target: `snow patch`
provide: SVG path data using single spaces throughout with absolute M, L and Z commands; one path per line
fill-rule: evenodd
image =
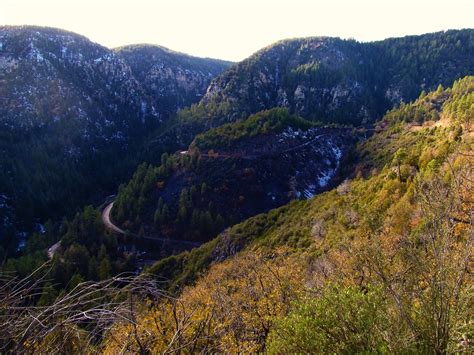
M 342 156 L 342 150 L 337 146 L 332 146 L 332 150 L 334 155 L 336 158 L 337 163 L 335 164 L 339 165 L 340 159 Z
M 330 181 L 334 176 L 340 164 L 340 160 L 342 156 L 342 151 L 339 147 L 335 145 L 331 145 L 330 147 L 332 151 L 332 153 L 335 159 L 335 168 L 329 168 L 328 170 L 321 172 L 319 177 L 318 178 L 318 183 L 320 187 L 326 187 Z M 326 159 L 325 164 L 330 165 L 326 163 L 330 162 Z
M 35 47 L 33 43 L 30 43 L 29 50 L 30 48 L 29 57 L 32 59 L 37 60 L 35 61 L 40 62 L 44 61 L 44 57 L 43 56 L 37 47 Z
M 36 231 L 41 234 L 44 234 L 46 231 L 45 226 L 43 224 L 39 223 L 37 223 L 36 226 Z
M 320 187 L 326 187 L 333 176 L 334 172 L 333 170 L 329 170 L 325 172 L 322 172 L 320 176 L 318 178 L 318 183 Z
M 316 193 L 316 186 L 314 184 L 310 184 L 303 192 L 303 196 L 307 199 L 310 199 L 314 197 Z
M 146 114 L 147 110 L 147 103 L 143 101 L 141 102 L 141 106 L 140 108 L 142 116 L 144 116 Z

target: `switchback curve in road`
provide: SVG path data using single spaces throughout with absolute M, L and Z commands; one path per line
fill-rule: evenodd
M 112 208 L 114 204 L 114 202 L 110 202 L 104 209 L 102 213 L 102 220 L 105 226 L 109 229 L 117 233 L 121 234 L 125 234 L 125 231 L 120 228 L 111 222 L 110 217 L 110 213 Z
M 116 233 L 123 235 L 126 233 L 124 230 L 117 226 L 111 221 L 110 216 L 111 209 L 113 208 L 114 202 L 110 202 L 104 209 L 102 213 L 102 220 L 106 228 Z M 164 238 L 156 237 L 149 237 L 145 236 L 140 238 L 151 240 L 165 242 L 178 245 L 182 245 L 188 247 L 196 247 L 202 244 L 190 241 L 182 240 L 176 240 Z

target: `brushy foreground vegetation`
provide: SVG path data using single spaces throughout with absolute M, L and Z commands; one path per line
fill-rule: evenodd
M 227 230 L 216 239 L 192 251 L 164 259 L 150 268 L 143 278 L 156 277 L 167 282 L 143 292 L 141 288 L 123 288 L 124 295 L 107 304 L 129 305 L 123 317 L 94 318 L 94 324 L 104 322 L 103 332 L 99 332 L 79 316 L 76 323 L 59 318 L 46 336 L 28 338 L 28 331 L 20 332 L 8 346 L 47 349 L 56 348 L 105 353 L 210 352 L 332 353 L 378 352 L 419 353 L 472 352 L 474 340 L 472 258 L 474 234 L 473 225 L 473 137 L 469 127 L 472 117 L 474 77 L 467 77 L 455 83 L 452 88 L 421 95 L 417 101 L 392 110 L 378 125 L 376 133 L 358 147 L 359 161 L 353 177 L 332 190 L 307 201 L 295 201 L 286 206 L 252 218 Z M 28 324 L 27 320 L 41 319 L 43 307 L 13 314 L 20 320 L 17 324 Z M 5 286 L 0 290 L 8 301 L 18 291 Z M 8 318 L 3 317 L 2 333 L 7 329 Z M 46 323 L 31 322 L 36 330 Z M 65 319 L 70 319 L 76 312 L 65 313 Z M 3 306 L 1 315 L 8 314 Z
M 297 202 L 232 228 L 222 239 L 232 240 L 232 234 L 248 245 L 224 262 L 214 262 L 207 271 L 189 278 L 193 271 L 205 270 L 204 265 L 216 256 L 217 245 L 227 244 L 222 240 L 168 260 L 176 266 L 181 262 L 184 272 L 173 276 L 189 282 L 176 300 L 145 311 L 136 326 L 141 343 L 152 351 L 186 349 L 190 351 L 297 352 L 452 352 L 472 350 L 472 278 L 469 265 L 473 247 L 472 204 L 472 136 L 463 118 L 466 110 L 471 110 L 474 81 L 472 77 L 456 82 L 453 88 L 422 95 L 415 103 L 403 106 L 389 113 L 380 125 L 383 129 L 359 147 L 361 158 L 358 176 L 335 189 L 305 202 Z M 133 327 L 118 324 L 106 337 L 105 349 L 111 353 L 123 348 L 125 334 L 129 338 L 128 348 L 137 350 L 138 342 L 130 337 Z M 160 274 L 167 262 L 163 261 L 150 270 Z M 417 110 L 423 110 L 424 120 L 416 120 Z M 470 105 L 456 105 L 456 100 L 471 101 Z M 454 113 L 450 107 L 458 107 Z

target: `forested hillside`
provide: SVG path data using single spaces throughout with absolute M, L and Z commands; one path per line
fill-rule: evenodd
M 243 119 L 260 111 L 277 107 L 287 108 L 290 112 L 311 121 L 366 126 L 381 118 L 388 110 L 401 103 L 416 99 L 421 91 L 435 90 L 438 85 L 450 86 L 455 80 L 474 72 L 473 29 L 465 29 L 388 39 L 382 41 L 365 43 L 328 37 L 319 37 L 284 40 L 264 48 L 241 62 L 234 65 L 213 80 L 209 86 L 205 95 L 200 102 L 180 111 L 172 127 L 148 142 L 146 149 L 146 160 L 153 163 L 165 151 L 162 147 L 171 147 L 175 150 L 184 149 L 193 139 L 195 135 L 223 124 Z
M 165 155 L 161 163 L 166 166 L 159 175 L 161 193 L 157 193 L 151 176 L 157 174 L 149 168 L 149 174 L 137 169 L 134 179 L 119 194 L 113 213 L 118 223 L 137 233 L 183 238 L 184 233 L 190 239 L 205 240 L 201 235 L 206 235 L 212 220 L 217 220 L 215 231 L 251 215 L 288 202 L 288 198 L 277 198 L 284 190 L 289 194 L 311 196 L 322 190 L 316 188 L 319 184 L 304 178 L 307 189 L 298 189 L 287 185 L 295 184 L 301 169 L 290 160 L 292 167 L 284 173 L 280 169 L 289 159 L 280 159 L 281 164 L 267 160 L 272 168 L 258 161 L 256 165 L 235 163 L 241 150 L 251 150 L 254 144 L 251 139 L 228 149 L 242 136 L 253 136 L 260 139 L 248 115 L 267 108 L 282 107 L 318 124 L 339 123 L 367 126 L 395 104 L 416 98 L 423 89 L 434 89 L 440 84 L 450 84 L 457 78 L 474 71 L 472 30 L 442 32 L 418 36 L 412 36 L 370 43 L 361 43 L 333 38 L 309 38 L 282 41 L 263 49 L 242 62 L 233 66 L 213 80 L 200 103 L 178 113 L 173 126 L 149 142 L 147 160 L 155 163 L 168 146 L 183 150 L 191 143 L 186 156 L 179 159 L 190 157 L 191 174 L 182 173 L 183 164 L 172 163 Z M 201 184 L 212 180 L 219 181 L 210 190 L 217 199 L 207 197 L 204 204 L 195 202 L 200 196 L 188 197 L 192 190 L 201 191 Z M 255 176 L 267 176 L 257 181 L 250 177 L 236 178 L 242 169 Z M 264 202 L 260 207 L 262 191 L 274 197 L 275 203 Z M 231 209 L 226 218 L 217 212 L 224 206 Z M 308 168 L 302 175 L 315 176 L 319 173 Z M 313 155 L 312 161 L 325 161 L 323 156 Z M 284 181 L 282 186 L 274 188 L 270 182 Z M 241 204 L 238 208 L 249 213 L 235 213 L 235 206 Z M 179 222 L 178 213 L 181 209 L 183 217 Z M 246 203 L 256 207 L 248 210 Z M 199 154 L 202 149 L 207 151 L 205 155 Z M 287 175 L 293 168 L 294 176 Z M 180 191 L 184 193 L 178 202 Z M 164 229 L 161 220 L 166 220 Z M 225 190 L 226 197 L 220 197 Z M 188 211 L 194 209 L 194 216 Z M 168 179 L 174 182 L 169 186 Z
M 161 260 L 134 281 L 121 277 L 92 284 L 77 282 L 58 297 L 53 285 L 47 285 L 50 299 L 41 298 L 41 304 L 53 304 L 22 313 L 21 308 L 40 301 L 39 295 L 27 297 L 25 303 L 9 296 L 14 292 L 27 296 L 31 286 L 13 288 L 3 287 L 5 306 L 12 326 L 1 327 L 3 340 L 7 336 L 10 350 L 25 340 L 23 330 L 28 327 L 27 348 L 85 350 L 115 353 L 124 349 L 134 352 L 159 352 L 170 351 L 304 353 L 352 352 L 470 352 L 472 348 L 472 280 L 473 224 L 473 136 L 470 128 L 474 104 L 474 77 L 466 77 L 449 88 L 421 94 L 415 102 L 401 105 L 387 113 L 377 125 L 373 136 L 358 144 L 353 176 L 335 188 L 307 200 L 296 200 L 285 206 L 251 218 L 226 230 L 214 240 L 190 251 Z M 84 231 L 93 231 L 94 213 L 85 210 L 88 223 L 72 223 Z M 66 246 L 75 239 L 68 237 L 61 242 Z M 235 137 L 233 126 L 228 127 L 229 137 Z M 43 269 L 38 269 L 38 275 L 50 275 Z M 37 284 L 47 286 L 41 276 Z M 53 311 L 61 306 L 61 314 Z M 64 253 L 61 262 L 69 259 Z
M 358 147 L 359 161 L 356 176 L 332 190 L 305 201 L 296 201 L 282 208 L 255 217 L 226 231 L 214 241 L 192 251 L 160 261 L 148 271 L 170 280 L 178 297 L 143 311 L 136 330 L 141 344 L 151 351 L 183 348 L 202 351 L 337 352 L 379 351 L 384 352 L 460 352 L 472 350 L 472 280 L 470 260 L 473 249 L 473 136 L 464 117 L 472 117 L 474 78 L 467 77 L 448 89 L 424 94 L 415 102 L 392 110 L 378 125 L 379 132 Z M 112 329 L 105 342 L 106 350 L 112 352 L 125 345 L 122 339 L 128 337 L 131 350 L 140 345 L 131 335 L 132 328 L 124 323 Z
M 163 154 L 160 167 L 141 165 L 129 183 L 120 187 L 112 212 L 114 221 L 122 228 L 142 236 L 151 236 L 198 241 L 207 241 L 226 227 L 239 222 L 246 218 L 282 205 L 295 198 L 308 198 L 334 185 L 339 175 L 341 163 L 345 162 L 358 133 L 346 128 L 317 127 L 313 123 L 289 114 L 286 109 L 274 109 L 256 114 L 245 120 L 215 128 L 197 136 L 188 149 L 173 155 Z
M 416 98 L 422 90 L 434 90 L 439 84 L 451 86 L 455 79 L 471 74 L 474 69 L 473 30 L 451 31 L 389 39 L 377 42 L 362 43 L 351 40 L 323 37 L 296 39 L 281 41 L 261 50 L 214 79 L 199 105 L 190 110 L 190 117 L 198 115 L 213 122 L 226 122 L 244 118 L 253 113 L 275 107 L 284 107 L 306 119 L 323 121 L 352 123 L 357 125 L 371 122 L 382 117 L 386 110 L 403 101 L 408 102 Z
M 107 194 L 114 192 L 120 182 L 128 179 L 137 165 L 143 161 L 142 153 L 148 137 L 153 136 L 178 108 L 198 101 L 204 93 L 211 78 L 227 67 L 228 63 L 192 57 L 161 49 L 147 48 L 144 52 L 139 48 L 131 47 L 113 51 L 90 41 L 83 36 L 56 29 L 26 26 L 22 27 L 0 27 L 0 126 L 0 243 L 8 250 L 15 252 L 21 232 L 42 231 L 41 225 L 49 218 L 56 219 L 82 208 L 85 204 L 99 201 Z

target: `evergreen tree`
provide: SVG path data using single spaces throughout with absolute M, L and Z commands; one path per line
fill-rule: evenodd
M 46 282 L 43 287 L 42 289 L 41 296 L 36 304 L 40 307 L 51 305 L 56 299 L 58 295 L 58 291 L 56 290 L 51 282 Z
M 112 269 L 111 266 L 110 261 L 108 257 L 105 257 L 101 260 L 99 270 L 99 276 L 100 280 L 103 280 L 108 278 L 109 277 L 110 277 Z

